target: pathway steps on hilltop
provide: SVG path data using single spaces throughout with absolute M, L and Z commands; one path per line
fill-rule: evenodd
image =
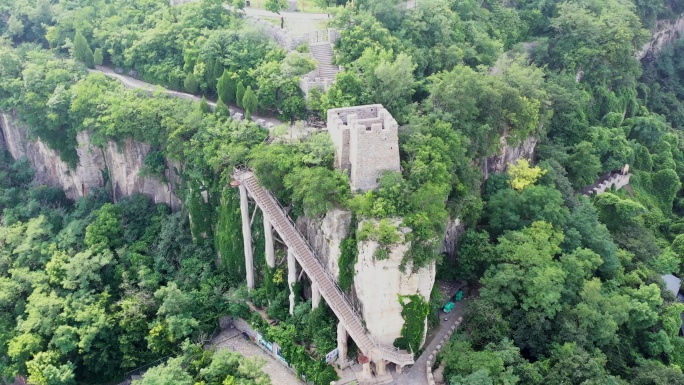
M 315 77 L 319 77 L 325 79 L 335 80 L 336 75 L 340 71 L 338 66 L 333 64 L 333 52 L 331 44 L 328 42 L 322 42 L 318 43 L 314 43 L 310 44 L 310 53 L 312 57 L 319 64 L 315 72 Z

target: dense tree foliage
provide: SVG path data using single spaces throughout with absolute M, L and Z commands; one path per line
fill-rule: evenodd
M 148 370 L 143 374 L 142 379 L 133 381 L 134 385 L 184 384 L 190 385 L 199 383 L 221 385 L 229 384 L 260 385 L 268 385 L 272 383 L 267 375 L 260 370 L 265 361 L 256 357 L 245 358 L 240 354 L 227 349 L 217 350 L 206 350 L 200 345 L 196 345 L 185 341 L 182 346 L 182 354 Z
M 77 135 L 87 129 L 94 146 L 131 139 L 148 143 L 153 150 L 145 161 L 144 175 L 162 178 L 171 160 L 181 165 L 179 193 L 185 208 L 177 214 L 138 195 L 111 203 L 106 188 L 74 203 L 54 188 L 32 186 L 27 162 L 0 155 L 0 294 L 0 375 L 26 374 L 31 382 L 69 384 L 109 380 L 152 359 L 171 354 L 180 356 L 148 372 L 142 383 L 264 383 L 254 364 L 223 351 L 213 355 L 181 342 L 212 330 L 220 314 L 249 315 L 241 283 L 244 271 L 238 199 L 227 187 L 233 167 L 246 163 L 294 215 L 320 216 L 338 206 L 350 209 L 361 226 L 344 243 L 340 267 L 353 268 L 359 241 L 380 242 L 376 259 L 386 258 L 390 246 L 401 241 L 411 245 L 402 267 L 418 268 L 439 258 L 447 220 L 459 218 L 469 229 L 460 240 L 454 275 L 479 286 L 479 299 L 469 301 L 462 330 L 444 349 L 445 375 L 449 384 L 684 384 L 684 340 L 679 335 L 681 306 L 663 286 L 660 274 L 684 274 L 684 202 L 681 190 L 684 173 L 684 44 L 681 39 L 639 63 L 636 55 L 660 21 L 681 16 L 684 6 L 675 0 L 549 0 L 519 1 L 429 0 L 407 11 L 398 0 L 318 1 L 321 6 L 340 5 L 330 25 L 341 29 L 334 61 L 345 68 L 327 92 L 313 90 L 307 107 L 297 80 L 316 66 L 305 54 L 282 50 L 258 27 L 217 0 L 203 0 L 171 8 L 166 0 L 133 1 L 115 0 L 0 0 L 0 110 L 13 114 L 73 168 L 78 162 Z M 248 122 L 257 111 L 292 120 L 338 107 L 382 102 L 400 123 L 401 172 L 383 172 L 377 189 L 364 193 L 350 192 L 347 175 L 332 168 L 333 146 L 325 133 L 294 139 Z M 329 308 L 310 311 L 301 284 L 295 285 L 297 307 L 291 316 L 283 267 L 267 268 L 257 254 L 257 287 L 248 298 L 280 324 L 273 327 L 254 315 L 252 322 L 266 337 L 282 345 L 284 357 L 312 382 L 328 384 L 337 374 L 321 359 L 334 345 L 335 325 Z M 104 64 L 162 86 L 203 96 L 201 104 L 133 91 L 86 68 Z M 436 307 L 415 296 L 404 308 L 408 321 L 400 345 L 417 352 L 425 315 Z M 580 192 L 606 173 L 618 170 L 630 164 L 631 186 L 587 198 Z M 490 174 L 490 163 L 531 140 L 537 143 L 535 165 L 521 162 L 500 174 Z M 227 103 L 244 109 L 247 122 L 231 121 Z M 255 254 L 263 253 L 263 233 L 254 231 Z M 345 271 L 340 278 L 345 289 L 352 287 L 353 275 Z M 268 0 L 267 7 L 279 13 L 287 3 Z M 253 218 L 255 229 L 262 225 L 260 213 Z M 206 100 L 219 99 L 214 113 Z
M 96 192 L 72 205 L 59 191 L 50 188 L 29 186 L 30 178 L 26 163 L 8 163 L 4 154 L 2 167 L 7 177 L 2 179 L 3 219 L 0 229 L 2 248 L 0 279 L 3 289 L 2 345 L 5 350 L 0 365 L 3 376 L 19 371 L 28 374 L 30 382 L 39 384 L 74 383 L 83 379 L 112 378 L 123 371 L 137 366 L 155 357 L 173 352 L 180 341 L 201 331 L 213 331 L 218 314 L 227 302 L 210 282 L 226 281 L 222 269 L 210 268 L 213 258 L 210 250 L 194 245 L 189 234 L 187 218 L 183 213 L 172 214 L 165 206 L 153 204 L 147 197 L 134 196 L 112 204 L 104 191 Z

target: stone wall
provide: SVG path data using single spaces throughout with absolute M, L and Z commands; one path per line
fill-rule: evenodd
M 327 111 L 327 127 L 335 147 L 335 164 L 338 169 L 350 171 L 350 181 L 352 188 L 364 191 L 377 187 L 377 181 L 382 171 L 388 170 L 395 171 L 400 171 L 400 165 L 398 139 L 398 123 L 384 107 L 377 105 L 372 105 L 333 109 Z
M 623 174 L 621 173 L 613 172 L 602 177 L 593 185 L 583 190 L 582 193 L 585 195 L 600 194 L 605 192 L 613 187 L 618 190 L 629 184 L 630 180 L 631 174 L 627 173 Z
M 180 209 L 180 202 L 174 192 L 174 183 L 168 182 L 163 183 L 153 177 L 140 177 L 139 172 L 150 149 L 149 145 L 128 139 L 122 142 L 120 146 L 111 141 L 103 148 L 91 145 L 88 131 L 79 132 L 77 136 L 79 162 L 75 169 L 71 169 L 60 157 L 58 153 L 39 139 L 29 139 L 27 129 L 9 114 L 3 113 L 0 116 L 0 132 L 4 140 L 4 144 L 14 159 L 27 158 L 31 166 L 35 171 L 35 183 L 41 185 L 57 186 L 62 188 L 69 199 L 76 199 L 85 196 L 94 188 L 103 187 L 105 183 L 102 173 L 106 171 L 112 184 L 114 199 L 139 193 L 149 196 L 157 203 L 166 203 L 174 210 Z M 174 165 L 167 164 L 166 173 L 166 181 L 178 181 Z
M 428 385 L 435 385 L 436 382 L 433 374 L 432 367 L 436 361 L 438 355 L 441 350 L 444 346 L 450 339 L 452 335 L 460 325 L 462 321 L 462 317 L 459 317 L 455 323 L 447 332 L 442 338 L 437 346 L 430 352 L 426 362 L 426 380 Z
M 357 124 L 350 129 L 350 141 L 349 152 L 351 167 L 350 179 L 352 188 L 364 191 L 376 188 L 382 171 L 400 171 L 400 164 L 397 125 L 388 127 L 381 123 L 374 123 L 369 126 Z
M 264 21 L 256 17 L 244 15 L 244 17 L 248 24 L 255 27 L 261 31 L 267 36 L 276 42 L 278 45 L 287 50 L 295 50 L 296 47 L 308 41 L 308 36 L 304 35 L 298 36 L 293 34 L 287 29 L 281 29 L 279 25 L 277 26 L 267 21 Z
M 316 69 L 310 73 L 300 78 L 299 84 L 300 88 L 304 94 L 305 98 L 308 100 L 310 91 L 315 88 L 319 89 L 325 94 L 332 86 L 335 82 L 335 79 L 330 79 L 318 77 L 314 76 L 317 74 L 318 70 Z
M 336 120 L 338 119 L 342 120 L 342 124 L 347 124 L 349 114 L 350 115 L 355 115 L 359 119 L 366 119 L 376 117 L 378 116 L 378 110 L 384 108 L 379 104 L 374 105 L 358 106 L 352 107 L 329 109 L 327 112 L 327 119 L 329 128 L 333 125 L 337 125 Z

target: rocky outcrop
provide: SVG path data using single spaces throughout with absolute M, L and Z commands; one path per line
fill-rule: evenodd
M 111 181 L 115 199 L 124 196 L 129 196 L 136 193 L 140 193 L 149 196 L 157 203 L 164 203 L 176 210 L 180 208 L 180 202 L 174 193 L 173 181 L 177 181 L 178 177 L 175 172 L 178 166 L 168 163 L 165 172 L 166 183 L 154 178 L 140 176 L 140 171 L 147 155 L 151 150 L 148 144 L 135 141 L 131 139 L 126 139 L 120 144 L 110 141 L 103 150 L 106 165 Z
M 79 162 L 75 169 L 71 169 L 60 157 L 58 153 L 39 139 L 29 139 L 27 129 L 8 114 L 0 114 L 0 131 L 4 140 L 4 144 L 14 159 L 27 158 L 35 173 L 35 183 L 42 185 L 57 186 L 61 187 L 69 199 L 76 199 L 87 195 L 94 188 L 105 187 L 105 172 L 110 178 L 114 200 L 137 193 L 148 195 L 157 203 L 166 203 L 174 210 L 180 209 L 180 202 L 174 192 L 174 185 L 170 182 L 162 182 L 154 178 L 140 176 L 139 172 L 150 149 L 149 145 L 129 139 L 125 140 L 119 145 L 110 141 L 103 149 L 92 145 L 88 131 L 79 132 L 77 136 Z M 166 181 L 176 181 L 177 177 L 173 166 L 166 168 Z
M 305 217 L 298 218 L 296 225 L 298 229 L 305 237 L 316 253 L 322 260 L 323 264 L 332 275 L 336 281 L 339 277 L 339 267 L 338 263 L 341 253 L 341 242 L 348 237 L 351 220 L 351 211 L 336 209 L 328 212 L 322 219 L 313 219 Z
M 637 54 L 637 58 L 641 60 L 650 55 L 656 55 L 667 45 L 684 36 L 684 15 L 681 15 L 680 17 L 674 20 L 667 20 L 659 21 L 654 32 L 653 32 L 651 41 L 644 45 L 641 50 Z
M 402 308 L 398 296 L 419 294 L 429 301 L 431 291 L 435 281 L 436 268 L 434 261 L 414 272 L 410 263 L 402 270 L 400 266 L 411 245 L 400 243 L 391 248 L 388 259 L 376 260 L 375 253 L 380 244 L 374 241 L 365 241 L 358 244 L 359 253 L 357 261 L 354 267 L 355 271 L 354 285 L 357 297 L 361 305 L 362 314 L 369 332 L 379 343 L 392 346 L 396 338 L 400 337 L 404 320 L 401 314 Z M 359 229 L 363 226 L 360 222 Z
M 538 142 L 538 138 L 531 136 L 526 138 L 522 143 L 517 146 L 512 146 L 507 143 L 507 136 L 502 134 L 500 141 L 500 150 L 498 154 L 485 158 L 482 166 L 482 170 L 485 181 L 491 173 L 498 173 L 507 171 L 508 164 L 516 164 L 518 160 L 523 158 L 531 160 L 534 156 L 534 152 L 536 145 Z
M 414 272 L 409 263 L 403 271 L 400 266 L 409 248 L 408 244 L 400 243 L 392 248 L 388 259 L 377 261 L 374 255 L 379 245 L 376 241 L 365 241 L 358 244 L 359 254 L 354 269 L 354 285 L 350 293 L 352 302 L 357 305 L 369 332 L 382 345 L 392 345 L 395 339 L 400 337 L 404 321 L 401 315 L 402 308 L 397 295 L 410 295 L 419 294 L 428 300 L 435 281 L 435 262 Z M 338 263 L 341 252 L 340 247 L 342 241 L 348 237 L 351 218 L 351 212 L 343 210 L 331 210 L 321 220 L 301 217 L 297 220 L 297 227 L 307 239 L 326 267 L 336 280 L 339 276 L 339 268 Z
M 465 224 L 458 218 L 454 219 L 449 219 L 446 224 L 445 236 L 444 241 L 444 252 L 450 261 L 455 261 L 456 252 L 458 248 L 458 243 L 461 237 L 466 230 Z

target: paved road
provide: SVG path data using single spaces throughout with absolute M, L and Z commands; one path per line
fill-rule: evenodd
M 271 384 L 276 385 L 305 384 L 297 378 L 298 377 L 282 363 L 269 354 L 265 352 L 259 347 L 254 344 L 251 341 L 245 340 L 237 329 L 224 329 L 213 341 L 221 341 L 215 343 L 216 349 L 228 348 L 241 354 L 248 357 L 258 357 L 266 362 L 261 369 L 271 377 Z
M 443 321 L 446 315 L 440 311 L 441 322 L 438 330 L 436 331 L 432 340 L 424 350 L 424 352 L 416 361 L 409 371 L 393 382 L 394 385 L 412 385 L 427 384 L 427 380 L 426 365 L 428 357 L 447 333 L 457 320 L 458 318 L 462 316 L 464 309 L 464 301 L 458 302 L 448 317 L 447 321 Z
M 201 101 L 200 97 L 194 95 L 171 90 L 167 89 L 162 86 L 151 84 L 132 77 L 116 73 L 113 69 L 105 66 L 96 66 L 96 70 L 89 70 L 89 72 L 99 72 L 109 77 L 115 78 L 122 82 L 125 87 L 141 89 L 151 92 L 157 90 L 161 90 L 173 97 L 191 100 L 194 101 Z M 265 123 L 271 123 L 275 125 L 280 125 L 285 123 L 274 118 L 266 117 L 252 114 L 252 121 L 264 120 Z M 236 112 L 243 112 L 232 105 L 229 108 L 231 115 Z M 216 105 L 215 101 L 208 100 L 209 104 L 213 109 Z

